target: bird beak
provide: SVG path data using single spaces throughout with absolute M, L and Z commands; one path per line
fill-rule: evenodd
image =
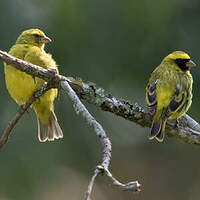
M 51 41 L 51 39 L 49 37 L 45 36 L 41 38 L 41 42 L 46 43 L 52 42 Z
M 196 64 L 191 60 L 189 60 L 186 64 L 187 67 L 191 68 L 196 66 Z

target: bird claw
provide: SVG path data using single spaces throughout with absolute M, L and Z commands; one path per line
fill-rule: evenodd
M 179 128 L 179 123 L 178 119 L 176 119 L 170 122 L 168 120 L 167 125 L 168 123 L 171 127 L 172 126 L 173 129 Z

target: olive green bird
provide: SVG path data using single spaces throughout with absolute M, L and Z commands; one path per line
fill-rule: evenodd
M 44 48 L 46 43 L 51 42 L 50 38 L 47 37 L 41 30 L 37 29 L 30 29 L 23 32 L 17 39 L 16 43 L 12 47 L 9 52 L 10 55 L 47 69 L 52 68 L 58 71 L 56 63 L 53 59 L 51 55 L 45 52 Z M 58 123 L 54 110 L 53 102 L 57 95 L 57 89 L 50 89 L 42 96 L 36 101 L 32 105 L 37 117 L 38 125 L 38 135 L 39 141 L 43 142 L 47 141 L 52 141 L 63 137 L 62 131 Z M 31 76 L 27 74 L 16 69 L 10 65 L 4 63 L 5 79 L 7 88 L 9 92 L 11 97 L 20 105 L 25 104 L 29 100 L 33 93 L 43 85 L 45 81 L 36 77 L 35 79 Z
M 184 52 L 180 51 L 175 51 L 164 58 L 160 65 L 152 72 L 149 82 L 146 88 L 146 101 L 150 111 L 154 114 L 151 128 L 151 132 L 149 136 L 149 140 L 150 139 L 156 138 L 159 142 L 163 142 L 164 136 L 166 123 L 168 119 L 176 119 L 176 120 L 186 113 L 191 105 L 192 101 L 192 91 L 193 79 L 190 70 L 191 68 L 197 66 L 191 59 L 189 55 Z

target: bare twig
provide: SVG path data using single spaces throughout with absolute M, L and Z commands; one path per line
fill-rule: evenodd
M 104 168 L 108 168 L 110 162 L 111 154 L 111 143 L 104 130 L 102 127 L 94 118 L 88 111 L 84 105 L 82 103 L 76 94 L 67 81 L 62 81 L 61 83 L 61 87 L 65 90 L 71 99 L 73 103 L 73 105 L 78 115 L 80 113 L 89 125 L 94 129 L 96 134 L 100 139 L 100 141 L 103 147 L 103 153 L 102 164 L 101 164 Z
M 96 169 L 95 169 L 94 173 L 88 185 L 87 191 L 86 191 L 85 195 L 84 200 L 91 200 L 91 193 L 93 188 L 94 182 L 96 178 L 100 172 L 100 170 Z
M 122 190 L 127 191 L 140 192 L 141 190 L 141 184 L 138 183 L 138 181 L 134 181 L 124 184 L 120 182 L 115 178 L 114 178 L 109 170 L 100 165 L 98 165 L 95 170 L 93 175 L 89 183 L 87 191 L 86 191 L 84 200 L 91 200 L 90 196 L 91 194 L 94 183 L 95 180 L 98 175 L 101 174 L 105 175 L 109 178 L 113 185 L 118 187 Z
M 113 185 L 114 185 L 125 191 L 129 191 L 140 192 L 141 190 L 141 185 L 137 182 L 139 181 L 133 181 L 125 184 L 121 183 L 115 178 L 114 178 L 109 170 L 104 168 L 104 170 L 101 166 L 97 166 L 97 170 L 98 169 L 104 172 L 111 181 Z
M 67 81 L 62 81 L 61 83 L 61 87 L 67 92 L 73 103 L 75 109 L 78 114 L 81 113 L 83 117 L 87 122 L 95 131 L 97 135 L 100 139 L 103 149 L 103 153 L 102 164 L 96 168 L 96 169 L 92 177 L 85 195 L 85 200 L 89 200 L 91 195 L 92 190 L 95 178 L 97 177 L 97 175 L 103 172 L 105 174 L 111 179 L 113 184 L 119 187 L 124 190 L 140 191 L 140 185 L 137 181 L 131 182 L 127 184 L 122 184 L 114 178 L 108 169 L 111 157 L 111 143 L 105 132 L 102 127 L 93 117 L 88 111 L 82 103 L 76 94 L 72 89 Z
M 0 140 L 0 148 L 1 148 L 7 143 L 9 136 L 10 135 L 12 130 L 22 116 L 27 110 L 35 100 L 36 100 L 41 96 L 48 90 L 50 89 L 49 85 L 45 83 L 43 86 L 34 93 L 27 103 L 19 107 L 19 109 L 15 116 L 9 123 L 7 127 L 4 131 L 4 132 L 1 137 Z

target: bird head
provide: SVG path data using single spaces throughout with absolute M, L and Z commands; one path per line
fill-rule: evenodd
M 47 43 L 51 42 L 51 39 L 46 36 L 41 30 L 37 29 L 31 29 L 27 30 L 23 32 L 22 33 L 18 38 L 16 42 L 16 44 L 27 44 L 40 47 L 40 48 L 44 48 L 45 43 Z
M 182 51 L 175 51 L 164 58 L 163 62 L 171 64 L 169 66 L 173 67 L 176 70 L 180 71 L 185 72 L 191 69 L 191 68 L 196 66 L 197 65 L 193 62 L 188 54 Z

